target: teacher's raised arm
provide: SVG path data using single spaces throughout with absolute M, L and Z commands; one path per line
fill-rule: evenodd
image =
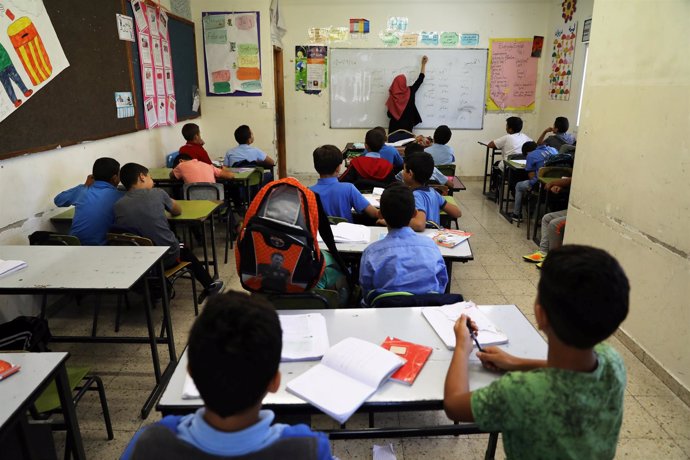
M 406 76 L 402 74 L 396 76 L 391 85 L 389 91 L 389 97 L 386 103 L 387 110 L 387 114 L 390 119 L 389 126 L 389 134 L 388 141 L 392 142 L 410 137 L 415 137 L 412 133 L 413 127 L 422 121 L 421 117 L 416 107 L 415 100 L 415 94 L 423 82 L 425 74 L 425 67 L 428 61 L 428 57 L 426 55 L 422 57 L 420 73 L 418 77 L 412 86 L 408 87 Z

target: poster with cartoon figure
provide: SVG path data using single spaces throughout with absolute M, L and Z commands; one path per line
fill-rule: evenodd
M 0 85 L 0 122 L 32 98 L 56 76 L 69 66 L 68 62 L 42 0 L 0 0 Z

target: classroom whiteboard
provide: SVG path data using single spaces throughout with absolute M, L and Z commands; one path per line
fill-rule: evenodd
M 425 80 L 416 95 L 416 104 L 423 121 L 416 128 L 435 128 L 443 123 L 453 129 L 482 129 L 483 123 L 488 49 L 353 49 L 331 48 L 329 59 L 330 93 L 330 128 L 371 128 L 377 126 L 388 127 L 389 119 L 386 114 L 385 103 L 388 97 L 388 90 L 395 76 L 402 73 L 407 76 L 408 85 L 412 85 L 417 77 L 420 69 L 422 55 L 429 57 L 425 73 Z

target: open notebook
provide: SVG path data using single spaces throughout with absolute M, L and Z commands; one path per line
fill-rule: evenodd
M 23 261 L 15 260 L 4 260 L 0 259 L 0 277 L 13 273 L 27 267 L 27 263 Z
M 462 313 L 468 316 L 476 323 L 478 329 L 477 338 L 480 345 L 483 346 L 503 344 L 508 342 L 508 337 L 493 324 L 477 307 L 472 301 L 446 305 L 439 307 L 422 307 L 422 313 L 431 326 L 445 344 L 447 348 L 453 350 L 456 344 L 453 326 Z
M 368 243 L 371 239 L 371 231 L 367 226 L 345 222 L 341 222 L 336 225 L 331 225 L 332 232 L 336 243 Z M 320 234 L 318 236 L 318 241 L 324 242 Z

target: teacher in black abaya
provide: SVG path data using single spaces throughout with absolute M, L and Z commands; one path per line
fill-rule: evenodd
M 428 57 L 426 55 L 422 57 L 420 73 L 413 85 L 408 87 L 406 76 L 402 74 L 396 76 L 391 85 L 389 91 L 389 97 L 386 103 L 387 110 L 387 114 L 390 119 L 388 141 L 391 142 L 415 136 L 412 133 L 413 127 L 422 121 L 421 117 L 415 105 L 415 94 L 423 82 L 425 75 L 425 66 L 428 61 Z

